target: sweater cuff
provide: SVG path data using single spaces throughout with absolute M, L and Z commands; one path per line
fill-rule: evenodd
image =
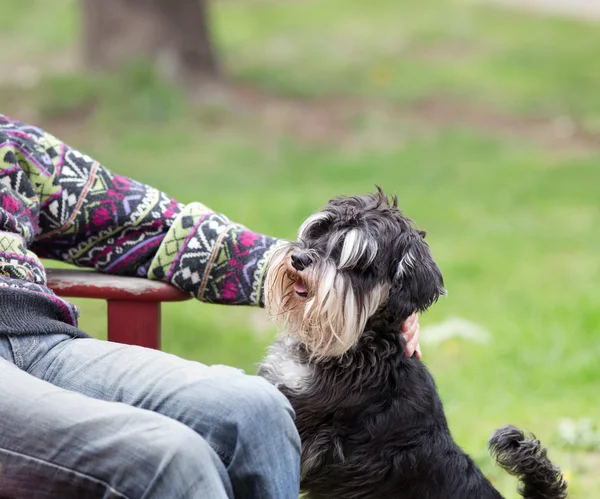
M 284 241 L 251 231 L 241 225 L 232 222 L 222 214 L 213 212 L 199 203 L 192 203 L 183 209 L 166 235 L 148 271 L 148 278 L 168 282 L 190 294 L 203 302 L 236 305 L 264 306 L 263 291 L 264 279 L 269 259 L 273 252 Z

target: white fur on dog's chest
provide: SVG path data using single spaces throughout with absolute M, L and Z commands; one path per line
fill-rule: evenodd
M 281 338 L 270 347 L 268 353 L 261 366 L 261 375 L 266 378 L 279 389 L 284 387 L 291 391 L 297 392 L 301 392 L 309 385 L 312 375 L 312 369 L 306 364 L 302 363 L 295 353 L 297 347 L 298 341 L 291 336 Z

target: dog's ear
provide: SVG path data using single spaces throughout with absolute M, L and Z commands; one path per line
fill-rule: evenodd
M 386 311 L 395 319 L 403 321 L 414 312 L 423 312 L 433 304 L 440 296 L 445 294 L 443 279 L 441 272 L 432 257 L 428 246 L 424 239 L 424 232 L 402 234 L 395 243 L 394 250 L 396 257 L 392 259 L 392 265 L 390 270 L 391 278 L 391 287 Z

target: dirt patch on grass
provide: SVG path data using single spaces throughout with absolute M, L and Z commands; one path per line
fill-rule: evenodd
M 484 51 L 481 47 L 471 43 L 466 43 L 441 41 L 439 42 L 422 43 L 410 48 L 409 52 L 411 56 L 420 59 L 437 63 L 454 62 L 457 60 L 472 58 Z
M 502 7 L 512 8 L 532 12 L 530 13 L 557 15 L 575 18 L 580 20 L 591 21 L 596 21 L 600 20 L 600 3 L 592 0 L 529 0 L 525 1 L 521 0 L 482 0 L 486 3 Z
M 550 118 L 523 117 L 505 113 L 485 107 L 441 97 L 426 99 L 411 106 L 410 112 L 416 119 L 424 119 L 432 125 L 445 126 L 463 126 L 495 136 L 512 137 L 524 139 L 551 150 L 577 152 L 583 153 L 600 151 L 600 136 L 587 131 L 569 116 L 558 116 Z
M 568 116 L 541 117 L 518 116 L 491 107 L 446 96 L 435 96 L 407 104 L 380 99 L 347 97 L 293 98 L 277 95 L 255 87 L 235 85 L 213 95 L 200 104 L 199 119 L 214 119 L 215 114 L 224 118 L 214 126 L 223 127 L 246 127 L 267 143 L 287 136 L 311 145 L 333 145 L 345 150 L 390 149 L 411 138 L 427 136 L 448 129 L 462 128 L 490 136 L 525 141 L 561 156 L 581 156 L 600 152 L 600 134 L 592 133 Z M 36 123 L 58 135 L 70 136 L 77 133 L 95 113 L 97 102 L 86 102 L 65 112 L 47 115 L 35 109 L 12 109 L 15 118 Z M 211 111 L 203 114 L 202 107 Z
M 528 141 L 550 151 L 574 154 L 596 153 L 600 151 L 600 135 L 589 132 L 568 116 L 546 117 L 522 117 L 472 103 L 442 96 L 432 97 L 406 105 L 377 100 L 347 98 L 293 99 L 277 96 L 249 87 L 236 87 L 232 94 L 235 107 L 252 113 L 261 127 L 268 133 L 280 134 L 285 133 L 310 143 L 319 142 L 343 145 L 372 133 L 386 134 L 385 128 L 402 129 L 428 131 L 456 127 L 475 130 L 484 134 Z M 387 138 L 397 142 L 398 138 L 396 133 Z M 375 130 L 368 123 L 377 123 Z

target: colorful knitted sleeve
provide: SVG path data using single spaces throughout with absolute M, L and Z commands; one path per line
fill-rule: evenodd
M 45 285 L 45 271 L 38 257 L 55 259 L 107 273 L 156 279 L 171 283 L 205 302 L 245 305 L 262 305 L 262 291 L 265 268 L 270 254 L 280 241 L 267 235 L 255 233 L 198 203 L 184 205 L 158 190 L 110 171 L 88 156 L 72 148 L 43 130 L 0 115 L 0 276 Z

